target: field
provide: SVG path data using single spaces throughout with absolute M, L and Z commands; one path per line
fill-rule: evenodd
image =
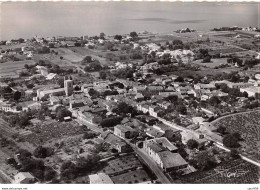
M 123 184 L 140 183 L 145 182 L 150 180 L 150 179 L 147 173 L 142 169 L 136 169 L 138 170 L 128 172 L 117 176 L 111 177 L 112 181 L 116 184 Z
M 31 132 L 33 132 L 25 137 L 26 141 L 27 141 L 35 145 L 40 145 L 43 143 L 53 139 L 60 138 L 68 136 L 72 136 L 85 133 L 83 127 L 79 126 L 76 122 L 73 121 L 69 122 L 65 122 L 47 121 L 38 126 L 36 126 L 30 129 Z
M 118 175 L 124 173 L 129 170 L 134 170 L 139 167 L 143 167 L 142 166 L 139 160 L 132 154 L 128 155 L 122 156 L 121 157 L 111 160 L 107 162 L 107 166 L 103 168 L 101 172 L 103 172 L 107 174 L 108 175 L 113 176 Z
M 24 61 L 14 61 L 16 62 L 10 61 L 3 63 L 0 64 L 0 78 L 5 77 L 15 78 L 19 77 L 19 72 L 20 72 L 24 69 L 24 65 L 26 64 L 30 65 L 35 64 L 35 62 L 31 60 L 28 60 Z
M 177 183 L 181 183 L 188 184 L 186 183 L 199 184 L 258 184 L 259 182 L 259 168 L 241 159 L 237 159 L 239 160 L 234 160 L 226 162 L 221 164 L 217 167 L 213 169 L 207 171 L 197 172 L 183 176 L 180 179 Z
M 213 68 L 217 66 L 219 66 L 223 64 L 227 64 L 227 59 L 225 58 L 221 59 L 211 59 L 211 62 L 209 63 L 202 63 L 201 60 L 199 60 L 193 61 L 193 64 L 197 64 L 197 65 L 209 68 Z
M 72 62 L 77 62 L 81 61 L 84 57 L 84 56 L 68 48 L 55 48 L 55 51 L 57 51 L 59 56 L 63 56 L 64 59 L 69 61 Z
M 216 127 L 222 126 L 226 127 L 228 132 L 237 132 L 242 135 L 243 141 L 239 144 L 241 144 L 241 148 L 242 154 L 251 158 L 259 162 L 260 155 L 259 152 L 260 143 L 259 138 L 260 115 L 260 111 L 255 111 L 253 112 L 249 112 L 231 115 L 220 118 L 212 122 L 212 124 Z

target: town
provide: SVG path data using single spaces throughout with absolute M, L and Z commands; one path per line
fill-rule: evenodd
M 210 31 L 197 31 L 187 28 L 166 35 L 148 32 L 132 32 L 128 34 L 109 36 L 103 33 L 97 36 L 70 37 L 58 36 L 46 38 L 36 36 L 30 39 L 15 39 L 0 42 L 0 183 L 26 184 L 33 183 L 136 184 L 148 184 L 161 183 L 165 184 L 214 183 L 259 183 L 259 172 L 260 162 L 259 158 L 260 94 L 260 36 L 259 29 L 250 27 L 233 27 L 214 28 Z M 233 175 L 226 176 L 226 171 Z

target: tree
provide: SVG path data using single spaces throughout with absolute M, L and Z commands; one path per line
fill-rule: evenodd
M 63 107 L 60 107 L 57 111 L 56 115 L 56 119 L 60 121 L 63 121 L 64 119 L 64 117 L 70 116 L 71 118 L 72 114 L 70 111 Z
M 237 149 L 231 149 L 230 153 L 229 154 L 231 158 L 236 159 L 240 158 L 240 157 L 239 153 Z
M 196 148 L 197 149 L 199 145 L 199 144 L 196 140 L 192 139 L 190 139 L 187 141 L 187 145 L 189 149 L 195 149 Z
M 184 78 L 179 76 L 173 81 L 176 82 L 184 82 Z
M 120 35 L 115 35 L 114 39 L 121 41 L 122 40 L 122 36 Z
M 17 91 L 15 91 L 13 95 L 13 99 L 16 101 L 18 101 L 21 97 L 21 92 Z
M 185 105 L 182 104 L 177 106 L 177 111 L 181 114 L 186 115 L 187 113 L 187 109 Z
M 23 112 L 19 115 L 19 119 L 18 123 L 21 127 L 25 126 L 29 124 L 29 117 L 27 113 Z
M 105 37 L 105 33 L 101 32 L 100 35 L 100 39 L 103 39 L 104 41 Z
M 221 103 L 221 100 L 216 96 L 212 96 L 209 100 L 209 104 L 213 106 L 216 106 Z
M 134 31 L 132 32 L 130 32 L 130 36 L 133 38 L 137 38 L 138 36 L 138 34 Z
M 100 124 L 103 128 L 106 127 L 112 127 L 118 124 L 122 121 L 123 118 L 121 117 L 108 117 L 110 118 L 103 119 L 101 123 Z
M 211 62 L 211 56 L 207 56 L 205 57 L 204 57 L 202 62 L 204 63 L 208 63 Z
M 198 169 L 202 171 L 204 170 L 208 170 L 214 168 L 217 164 L 215 158 L 215 157 L 210 156 L 208 151 L 202 151 L 200 152 L 199 152 L 197 156 L 193 159 L 191 161 L 192 165 L 193 165 Z
M 176 133 L 171 130 L 166 130 L 163 136 L 167 138 L 169 141 L 174 142 L 181 142 L 182 137 L 180 133 Z
M 62 88 L 64 88 L 64 78 L 62 77 L 60 77 L 57 82 L 60 86 Z
M 33 153 L 36 158 L 45 158 L 52 155 L 53 153 L 53 149 L 52 149 L 48 147 L 46 147 L 38 146 L 34 151 L 34 153 Z
M 87 56 L 83 59 L 83 63 L 84 62 L 90 63 L 92 61 L 92 57 L 91 56 Z
M 221 134 L 223 135 L 227 134 L 226 127 L 222 126 L 219 126 L 216 131 Z
M 118 114 L 119 115 L 130 113 L 132 116 L 137 114 L 137 112 L 134 108 L 134 107 L 131 106 L 124 102 L 120 102 L 117 106 L 113 111 L 114 112 Z
M 228 134 L 226 135 L 225 135 L 223 139 L 223 143 L 226 147 L 233 148 L 237 148 L 241 145 L 238 143 L 239 139 L 235 136 L 233 135 L 235 134 Z
M 53 169 L 50 167 L 45 167 L 44 174 L 44 179 L 45 181 L 49 181 L 55 179 L 55 178 L 57 174 L 54 169 Z
M 31 152 L 27 151 L 29 150 L 24 149 L 20 149 L 17 153 L 16 151 L 16 154 L 20 154 L 19 159 L 22 160 L 26 158 L 30 158 L 32 156 Z
M 76 166 L 73 162 L 69 161 L 64 162 L 61 166 L 60 170 L 60 174 L 62 179 L 74 179 L 76 178 L 78 174 Z
M 105 78 L 106 80 L 106 76 L 107 76 L 105 71 L 100 71 L 99 73 L 99 77 L 104 80 Z

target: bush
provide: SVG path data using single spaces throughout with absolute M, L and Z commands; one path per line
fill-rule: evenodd
M 44 147 L 41 146 L 37 147 L 34 151 L 34 153 L 33 153 L 36 158 L 45 158 L 51 156 L 53 153 L 53 149 L 49 147 Z
M 196 148 L 197 149 L 199 145 L 199 144 L 196 140 L 192 139 L 190 139 L 187 141 L 187 145 L 189 149 L 195 149 Z
M 229 134 L 225 135 L 223 139 L 223 143 L 226 147 L 233 148 L 237 148 L 241 145 L 238 143 L 239 139 L 237 139 L 236 135 L 232 134 Z

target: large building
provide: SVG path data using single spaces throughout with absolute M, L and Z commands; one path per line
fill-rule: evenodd
M 41 99 L 45 97 L 56 96 L 64 96 L 62 95 L 71 96 L 73 93 L 73 80 L 69 79 L 65 79 L 64 82 L 64 88 L 50 89 L 38 89 L 37 92 L 37 99 L 41 100 Z
M 71 96 L 73 93 L 73 80 L 64 80 L 64 88 L 66 96 Z
M 114 134 L 122 138 L 130 139 L 138 135 L 138 134 L 134 129 L 129 126 L 125 125 L 118 125 L 114 127 Z
M 258 97 L 260 94 L 260 87 L 250 86 L 252 87 L 244 88 L 240 88 L 240 92 L 247 92 L 249 97 L 256 97 L 258 93 Z
M 165 137 L 160 137 L 162 138 L 157 138 L 144 141 L 143 149 L 144 147 L 144 149 L 148 154 L 164 171 L 168 172 L 174 170 L 182 169 L 187 167 L 188 163 L 177 153 L 177 147 L 176 147 L 168 141 Z

